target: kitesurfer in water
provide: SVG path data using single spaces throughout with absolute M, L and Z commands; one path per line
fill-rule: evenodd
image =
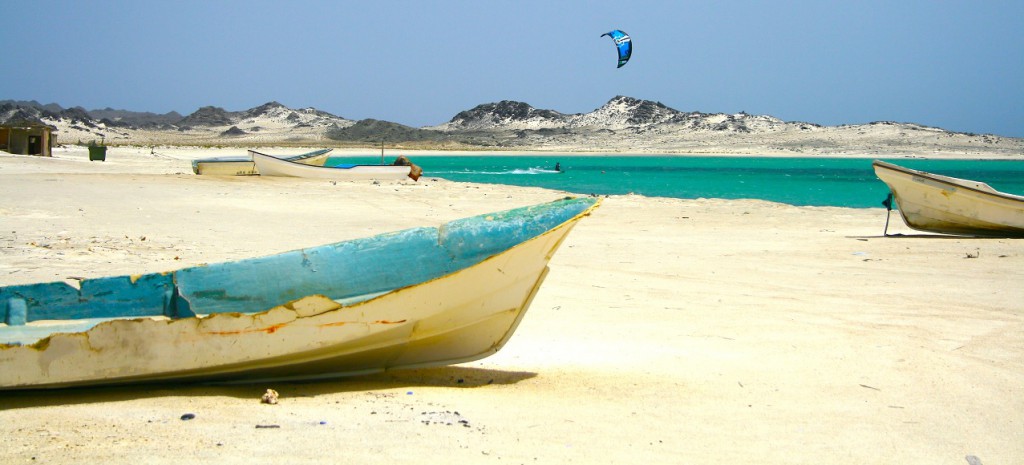
M 562 172 L 559 161 L 558 163 L 557 161 L 554 170 L 557 172 Z

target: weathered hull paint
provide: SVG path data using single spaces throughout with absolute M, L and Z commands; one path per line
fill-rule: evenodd
M 91 317 L 76 328 L 74 321 L 60 321 L 59 312 L 45 308 L 29 290 L 46 284 L 0 288 L 0 300 L 28 302 L 26 325 L 0 325 L 0 334 L 9 343 L 0 345 L 0 389 L 30 389 L 175 380 L 234 381 L 272 379 L 310 379 L 372 373 L 393 369 L 437 366 L 476 360 L 495 353 L 508 341 L 546 276 L 548 261 L 576 223 L 599 205 L 593 199 L 566 200 L 451 222 L 439 228 L 421 228 L 265 257 L 135 278 L 125 286 L 138 286 L 152 291 L 126 295 L 119 310 L 112 316 L 106 307 L 71 309 L 80 318 Z M 53 322 L 37 321 L 33 313 L 65 325 L 54 334 L 29 334 L 28 327 L 45 327 Z M 244 282 L 253 287 L 251 294 L 226 287 Z M 421 252 L 423 238 L 434 242 L 433 250 Z M 146 305 L 126 303 L 146 299 Z

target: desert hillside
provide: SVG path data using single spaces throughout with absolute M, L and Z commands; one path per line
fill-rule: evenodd
M 209 105 L 185 116 L 173 112 L 162 114 L 111 109 L 89 110 L 79 107 L 65 109 L 56 104 L 43 105 L 33 101 L 0 101 L 0 124 L 23 121 L 39 122 L 56 127 L 57 144 L 84 144 L 94 141 L 112 145 L 176 145 L 255 146 L 278 145 L 348 147 L 372 147 L 384 142 L 393 147 L 447 150 L 538 151 L 615 153 L 774 154 L 805 156 L 852 155 L 874 156 L 878 155 L 953 156 L 1005 158 L 1024 157 L 1024 139 L 987 134 L 960 133 L 916 124 L 885 121 L 852 125 L 825 126 L 807 122 L 789 122 L 767 115 L 683 112 L 654 101 L 618 96 L 589 113 L 568 114 L 548 109 L 537 109 L 524 102 L 504 101 L 479 105 L 456 114 L 448 123 L 418 129 L 393 122 L 366 119 L 355 121 L 312 108 L 292 109 L 274 101 L 244 111 L 230 111 Z

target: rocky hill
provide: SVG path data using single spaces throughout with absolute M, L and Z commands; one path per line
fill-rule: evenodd
M 490 147 L 529 150 L 647 153 L 709 153 L 821 155 L 852 154 L 867 156 L 892 155 L 931 155 L 935 154 L 1024 157 L 1024 139 L 954 132 L 910 123 L 880 122 L 858 125 L 825 126 L 803 122 L 788 122 L 766 115 L 683 112 L 654 101 L 618 96 L 590 113 L 565 114 L 550 110 L 539 110 L 521 102 L 505 101 L 481 105 L 459 113 L 448 122 L 428 129 L 444 132 L 454 138 L 471 132 L 477 144 Z
M 173 145 L 243 145 L 324 143 L 327 132 L 350 126 L 356 122 L 313 108 L 291 109 L 277 102 L 271 102 L 243 111 L 230 111 L 214 106 L 203 107 L 184 117 L 174 111 L 164 114 L 107 109 L 88 111 L 80 107 L 65 109 L 56 104 L 42 105 L 37 102 L 0 101 L 0 124 L 20 120 L 44 123 L 56 127 L 58 143 L 76 143 L 102 140 L 109 144 L 138 145 L 168 144 Z
M 90 117 L 99 120 L 109 126 L 133 128 L 152 128 L 173 129 L 172 126 L 178 123 L 183 117 L 178 113 L 174 111 L 163 114 L 159 114 L 148 112 L 135 112 L 127 110 L 118 110 L 108 107 L 103 109 L 91 110 L 87 112 Z
M 654 101 L 618 96 L 589 113 L 567 114 L 547 109 L 537 109 L 524 102 L 506 101 L 483 104 L 459 113 L 442 125 L 420 128 L 371 119 L 354 121 L 312 108 L 292 109 L 274 101 L 243 111 L 230 111 L 209 105 L 183 117 L 175 112 L 160 114 L 109 109 L 87 111 L 79 106 L 65 109 L 55 104 L 42 105 L 34 101 L 0 101 L 0 123 L 22 120 L 40 122 L 56 127 L 58 143 L 80 143 L 96 140 L 125 145 L 256 145 L 375 146 L 381 141 L 397 147 L 439 149 L 581 152 L 828 155 L 847 154 L 866 156 L 920 155 L 952 155 L 1002 157 L 1024 157 L 1024 139 L 954 132 L 910 123 L 883 122 L 855 125 L 826 126 L 802 122 L 788 122 L 766 115 L 683 112 Z
M 621 96 L 617 96 L 601 107 L 589 113 L 568 115 L 550 110 L 538 110 L 525 103 L 506 101 L 481 105 L 458 114 L 450 122 L 430 128 L 441 131 L 482 130 L 520 130 L 543 129 L 617 130 L 642 129 L 658 126 L 672 127 L 676 129 L 745 132 L 776 129 L 787 123 L 770 116 L 754 116 L 743 113 L 732 115 L 677 111 L 661 103 Z
M 455 115 L 449 122 L 429 129 L 450 132 L 472 130 L 498 130 L 550 128 L 564 126 L 566 122 L 566 115 L 552 110 L 538 110 L 524 102 L 506 101 L 479 105 L 469 110 L 463 111 Z

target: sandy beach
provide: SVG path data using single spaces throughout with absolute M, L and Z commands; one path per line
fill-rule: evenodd
M 945 237 L 910 231 L 894 213 L 888 231 L 903 236 L 883 237 L 886 210 L 791 206 L 755 200 L 671 199 L 627 195 L 605 197 L 601 207 L 577 226 L 550 263 L 551 272 L 511 341 L 497 355 L 468 364 L 321 382 L 232 385 L 175 385 L 3 393 L 0 399 L 0 463 L 381 463 L 519 463 L 946 464 L 1022 464 L 1024 453 L 1024 240 Z M 158 271 L 269 254 L 554 200 L 568 193 L 542 189 L 451 182 L 424 176 L 419 182 L 340 182 L 287 178 L 195 176 L 189 159 L 246 152 L 116 147 L 105 162 L 90 162 L 84 149 L 59 149 L 53 158 L 0 155 L 0 285 Z M 281 393 L 279 405 L 261 404 L 260 397 L 269 388 Z

